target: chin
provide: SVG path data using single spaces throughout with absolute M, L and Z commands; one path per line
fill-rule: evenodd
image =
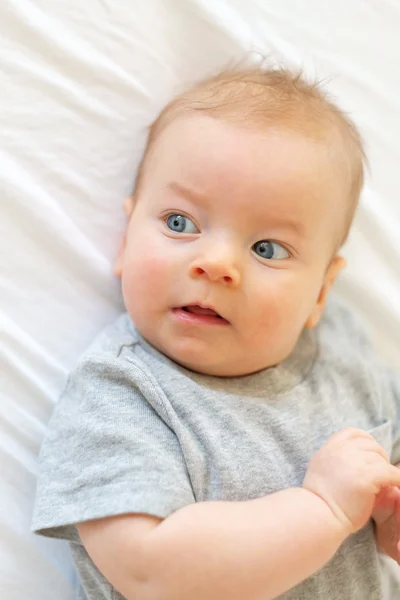
M 202 340 L 194 339 L 186 340 L 173 343 L 169 339 L 165 345 L 161 343 L 158 347 L 163 354 L 181 366 L 192 371 L 204 374 L 215 375 L 219 375 L 220 366 L 217 353 L 212 351 L 209 345 Z
M 206 375 L 221 377 L 239 377 L 249 375 L 275 365 L 276 361 L 271 360 L 260 363 L 257 361 L 246 363 L 243 359 L 243 352 L 239 351 L 239 356 L 232 356 L 227 349 L 213 347 L 208 343 L 200 339 L 190 338 L 192 339 L 179 340 L 172 344 L 169 338 L 167 343 L 158 345 L 159 350 L 172 360 L 181 366 L 189 370 Z M 221 356 L 225 358 L 221 362 Z
M 271 357 L 263 363 L 254 362 L 248 364 L 244 363 L 242 355 L 238 360 L 225 360 L 223 364 L 219 360 L 211 361 L 209 353 L 205 357 L 197 356 L 190 356 L 186 353 L 179 356 L 177 355 L 173 356 L 169 354 L 170 358 L 185 368 L 192 371 L 206 375 L 224 378 L 243 377 L 251 375 L 267 369 L 275 367 L 287 357 L 280 359 Z
M 245 376 L 260 370 L 265 367 L 243 369 L 243 361 L 240 361 L 240 366 L 232 361 L 224 364 L 218 361 L 217 359 L 213 360 L 209 352 L 205 355 L 182 353 L 164 353 L 181 366 L 189 370 L 200 374 L 224 378 Z
M 166 349 L 162 351 L 174 361 L 189 370 L 205 374 L 215 374 L 211 372 L 218 368 L 215 362 L 210 359 L 210 353 L 195 351 L 187 349 L 183 350 L 174 348 L 175 349 Z
M 181 360 L 176 360 L 174 359 L 177 364 L 179 364 L 186 369 L 200 374 L 205 375 L 216 377 L 229 377 L 234 376 L 227 371 L 223 366 L 213 364 L 209 364 L 209 362 L 204 362 Z

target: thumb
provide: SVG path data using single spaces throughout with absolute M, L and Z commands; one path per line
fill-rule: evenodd
M 400 493 L 400 489 L 394 486 L 381 488 L 380 492 L 376 496 L 374 506 L 372 513 L 372 517 L 378 525 L 385 523 L 394 513 L 397 505 L 398 507 L 398 500 Z

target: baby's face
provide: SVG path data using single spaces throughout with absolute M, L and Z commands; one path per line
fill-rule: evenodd
M 327 148 L 301 135 L 282 131 L 263 131 L 259 133 L 203 115 L 180 117 L 165 129 L 149 155 L 140 189 L 129 223 L 126 243 L 115 269 L 121 275 L 125 305 L 137 328 L 150 343 L 178 363 L 192 370 L 219 376 L 238 376 L 278 364 L 291 353 L 304 327 L 315 325 L 322 311 L 326 291 L 343 265 L 340 259 L 331 260 L 345 210 L 345 190 L 337 171 L 330 163 Z

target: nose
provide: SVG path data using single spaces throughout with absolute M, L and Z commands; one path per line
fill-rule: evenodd
M 210 245 L 206 251 L 201 256 L 197 256 L 190 265 L 189 270 L 190 277 L 195 278 L 203 278 L 213 282 L 217 282 L 230 287 L 237 287 L 240 283 L 241 279 L 241 275 L 238 263 L 235 259 L 234 252 L 225 245 L 220 244 L 218 247 Z

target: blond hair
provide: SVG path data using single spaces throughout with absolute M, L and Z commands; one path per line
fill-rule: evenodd
M 338 159 L 347 172 L 349 201 L 340 246 L 345 242 L 357 207 L 364 180 L 364 166 L 367 162 L 360 134 L 352 120 L 330 100 L 318 82 L 308 82 L 301 72 L 294 72 L 286 68 L 268 69 L 261 67 L 251 67 L 239 69 L 228 69 L 201 81 L 173 98 L 163 109 L 150 127 L 147 144 L 138 171 L 135 187 L 136 193 L 140 186 L 146 160 L 157 139 L 169 124 L 182 115 L 197 112 L 247 127 L 275 127 L 303 134 L 317 141 L 326 142 L 333 158 Z

